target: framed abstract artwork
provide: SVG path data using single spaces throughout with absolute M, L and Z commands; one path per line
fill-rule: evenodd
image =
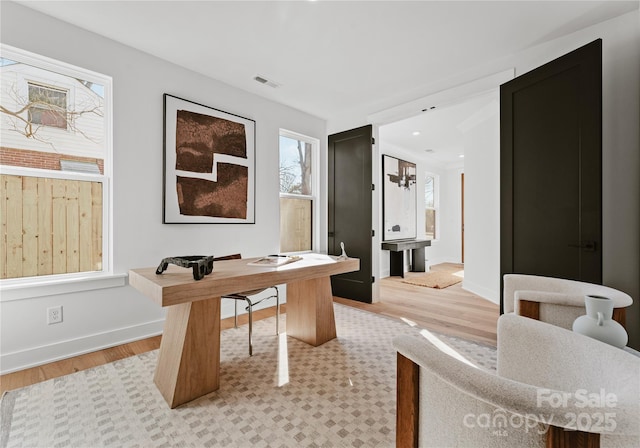
M 255 223 L 255 121 L 164 93 L 164 162 L 163 223 Z
M 383 241 L 407 239 L 415 239 L 417 235 L 417 197 L 416 174 L 416 164 L 387 155 L 383 155 L 383 231 Z

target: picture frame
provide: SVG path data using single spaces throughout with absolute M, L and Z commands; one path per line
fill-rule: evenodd
M 383 241 L 414 239 L 417 237 L 417 187 L 416 183 L 417 175 L 415 163 L 384 154 L 382 158 L 383 212 Z
M 205 223 L 220 224 L 255 224 L 255 158 L 256 124 L 254 120 L 164 93 L 163 99 L 164 121 L 163 151 L 163 224 L 201 224 Z

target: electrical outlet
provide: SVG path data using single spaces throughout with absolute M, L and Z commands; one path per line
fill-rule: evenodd
M 51 307 L 47 308 L 47 324 L 51 325 L 52 324 L 61 323 L 63 320 L 62 311 L 62 307 L 61 305 L 59 306 Z

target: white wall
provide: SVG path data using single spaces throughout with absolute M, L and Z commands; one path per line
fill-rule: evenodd
M 499 108 L 496 102 L 494 114 L 464 134 L 465 168 L 465 274 L 462 287 L 493 302 L 500 303 L 500 253 L 499 249 L 500 233 L 499 218 L 500 214 L 500 167 Z
M 256 256 L 279 251 L 279 204 L 278 131 L 283 128 L 317 138 L 321 141 L 321 166 L 326 166 L 326 121 L 240 90 L 10 2 L 3 2 L 0 27 L 2 43 L 56 59 L 113 77 L 114 103 L 114 192 L 113 205 L 114 265 L 116 273 L 126 273 L 130 268 L 156 266 L 163 257 L 190 254 L 206 254 L 221 255 L 240 252 L 245 256 Z M 252 225 L 162 225 L 163 93 L 167 93 L 256 120 L 256 223 Z M 3 373 L 36 364 L 160 333 L 164 317 L 163 310 L 129 286 L 94 291 L 11 301 L 0 301 L 1 368 Z M 64 323 L 48 326 L 45 317 L 46 307 L 63 304 Z M 321 198 L 320 235 L 326 235 L 326 193 Z M 233 303 L 223 303 L 223 317 L 231 315 Z M 326 251 L 326 239 L 322 240 L 319 249 Z
M 634 298 L 634 303 L 627 313 L 627 326 L 631 346 L 640 348 L 640 201 L 640 25 L 640 14 L 637 10 L 512 55 L 478 66 L 424 87 L 424 96 L 430 96 L 511 68 L 515 68 L 516 77 L 599 38 L 603 39 L 603 279 L 606 285 L 623 290 Z M 467 262 L 486 257 L 478 272 L 470 265 L 465 266 L 465 283 L 472 281 L 477 292 L 484 291 L 487 298 L 499 296 L 499 269 L 498 256 L 500 244 L 498 235 L 484 235 L 483 253 L 471 254 L 472 247 L 478 245 L 477 241 L 471 242 L 469 232 L 471 223 L 484 221 L 480 213 L 487 213 L 483 207 L 467 209 L 465 214 L 466 238 L 465 257 Z M 491 191 L 498 196 L 499 176 L 485 176 L 481 179 L 471 179 L 470 162 L 465 156 L 465 181 L 480 191 Z M 328 129 L 347 129 L 365 124 L 368 120 L 366 116 L 343 116 L 328 121 Z M 498 223 L 499 209 L 493 207 L 491 221 Z

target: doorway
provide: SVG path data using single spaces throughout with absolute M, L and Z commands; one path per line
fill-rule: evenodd
M 469 196 L 465 194 L 469 160 L 480 167 L 471 169 L 480 183 L 476 182 L 476 188 L 486 193 L 484 198 L 475 198 L 486 205 L 484 209 L 474 212 L 485 217 L 493 212 L 496 221 L 499 215 L 499 185 L 497 176 L 485 177 L 484 173 L 499 173 L 499 123 L 498 90 L 494 89 L 456 102 L 424 111 L 418 115 L 380 126 L 379 131 L 380 153 L 394 156 L 417 164 L 418 210 L 418 239 L 432 239 L 432 245 L 426 249 L 427 265 L 446 263 L 466 263 L 469 255 L 468 232 L 469 221 L 465 220 L 463 208 L 474 205 L 469 203 Z M 381 277 L 389 276 L 388 252 L 380 251 Z M 496 256 L 494 268 L 497 274 L 499 267 L 499 260 Z M 491 252 L 497 252 L 498 234 Z M 487 206 L 488 195 L 494 193 L 494 197 Z M 483 181 L 496 184 L 492 186 L 483 185 Z M 429 198 L 430 193 L 436 198 Z

